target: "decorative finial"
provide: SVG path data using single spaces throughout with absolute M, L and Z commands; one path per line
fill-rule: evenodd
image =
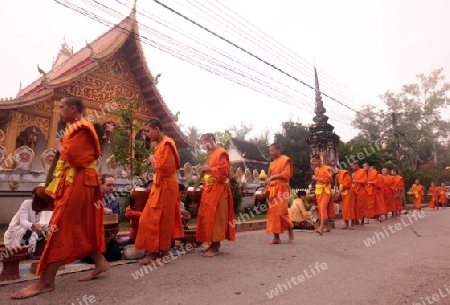
M 38 71 L 42 76 L 41 77 L 42 80 L 45 80 L 46 78 L 46 72 L 42 69 L 40 67 L 38 63 L 37 67 Z
M 157 75 L 156 76 L 154 79 L 154 85 L 157 85 L 159 81 L 159 77 L 163 74 L 161 73 L 160 73 Z
M 90 56 L 93 56 L 95 53 L 91 44 L 87 41 L 86 42 L 86 46 L 90 51 Z

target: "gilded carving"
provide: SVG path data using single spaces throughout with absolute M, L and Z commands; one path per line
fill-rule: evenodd
M 28 127 L 31 126 L 35 126 L 39 129 L 40 129 L 41 133 L 44 134 L 46 141 L 48 138 L 48 134 L 49 130 L 50 122 L 49 118 L 47 118 L 36 116 L 29 114 L 24 113 L 23 112 L 21 121 L 18 123 L 17 128 L 17 132 L 19 133 L 24 130 Z

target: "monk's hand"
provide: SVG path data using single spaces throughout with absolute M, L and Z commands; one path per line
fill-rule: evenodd
M 212 169 L 212 167 L 207 165 L 203 165 L 201 168 L 202 171 L 211 171 Z
M 42 224 L 35 223 L 31 225 L 33 226 L 31 227 L 32 231 L 36 232 L 38 234 L 42 232 L 44 230 L 45 226 L 46 225 Z
M 317 177 L 314 175 L 313 174 L 311 179 L 315 181 Z
M 54 143 L 55 149 L 60 152 L 62 148 L 62 144 L 61 139 L 57 138 Z
M 104 208 L 104 215 L 109 215 L 113 214 L 111 209 L 107 208 Z
M 155 157 L 153 154 L 149 156 L 148 161 L 148 165 L 153 164 L 155 161 Z

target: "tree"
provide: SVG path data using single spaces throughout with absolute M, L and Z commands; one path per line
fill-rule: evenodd
M 306 142 L 306 138 L 310 136 L 309 128 L 298 122 L 288 121 L 282 123 L 283 132 L 279 134 L 275 134 L 275 142 L 279 143 L 281 147 L 281 153 L 286 155 L 292 160 L 294 177 L 290 181 L 291 187 L 298 188 L 305 188 L 310 183 L 312 172 L 310 164 L 310 149 Z
M 421 74 L 417 76 L 419 84 L 404 85 L 399 93 L 393 93 L 389 91 L 380 97 L 385 109 L 380 109 L 374 106 L 364 106 L 362 110 L 357 113 L 353 125 L 360 130 L 360 136 L 372 141 L 383 139 L 387 142 L 386 152 L 395 157 L 396 164 L 400 169 L 408 167 L 416 171 L 421 165 L 430 161 L 434 163 L 438 162 L 438 153 L 443 143 L 444 139 L 448 137 L 450 130 L 450 122 L 443 120 L 441 115 L 450 104 L 450 100 L 447 96 L 450 90 L 450 84 L 445 81 L 445 77 L 442 73 L 443 69 L 439 69 L 432 72 L 427 76 Z
M 252 125 L 248 126 L 241 122 L 241 126 L 240 129 L 235 126 L 237 125 L 233 125 L 229 130 L 233 137 L 234 137 L 241 140 L 245 140 L 245 138 L 248 134 L 248 133 L 252 131 L 253 127 Z
M 269 140 L 270 130 L 266 128 L 259 136 L 254 138 L 250 139 L 251 142 L 255 142 L 261 151 L 263 155 L 266 159 L 269 159 L 269 147 L 270 143 Z

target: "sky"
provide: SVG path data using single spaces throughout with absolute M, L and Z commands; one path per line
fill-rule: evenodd
M 323 96 L 323 101 L 332 125 L 343 141 L 348 141 L 359 132 L 351 124 L 356 111 L 366 104 L 381 105 L 379 95 L 389 91 L 398 92 L 403 84 L 416 83 L 416 74 L 429 74 L 433 69 L 444 68 L 445 76 L 450 77 L 450 42 L 447 38 L 450 25 L 450 0 L 381 0 L 377 1 L 291 0 L 276 1 L 254 0 L 159 0 L 163 3 L 236 45 L 239 49 L 203 30 L 153 1 L 137 0 L 137 16 L 141 33 L 151 44 L 142 43 L 148 67 L 154 76 L 162 72 L 157 86 L 164 100 L 174 114 L 180 112 L 178 123 L 184 132 L 192 125 L 202 133 L 220 131 L 243 124 L 253 128 L 248 137 L 257 137 L 267 129 L 271 137 L 282 130 L 282 122 L 292 120 L 311 125 L 314 114 L 314 91 L 309 86 L 314 85 L 313 64 L 317 67 L 321 91 L 334 99 Z M 0 98 L 15 97 L 21 82 L 24 87 L 39 78 L 37 64 L 45 71 L 49 71 L 64 39 L 76 52 L 110 28 L 51 0 L 1 0 L 0 5 L 2 47 L 0 51 Z M 116 24 L 131 11 L 132 0 L 57 0 L 66 4 L 72 3 Z M 188 63 L 194 59 L 210 70 L 215 67 L 205 56 L 214 56 L 222 68 L 216 68 L 219 74 L 226 74 L 243 86 Z M 167 53 L 168 49 L 178 48 L 181 59 Z M 102 3 L 115 10 L 115 15 L 97 3 Z

